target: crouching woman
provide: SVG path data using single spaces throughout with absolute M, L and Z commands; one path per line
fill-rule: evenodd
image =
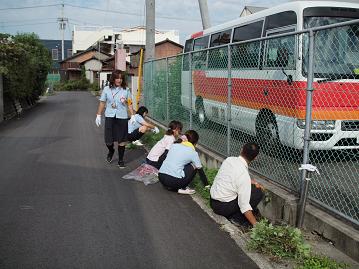
M 148 114 L 148 110 L 145 106 L 141 106 L 137 111 L 135 115 L 130 118 L 132 119 L 128 121 L 128 141 L 132 142 L 137 140 L 141 138 L 146 132 L 151 130 L 153 132 L 158 134 L 159 130 L 156 126 L 149 123 L 145 120 L 145 118 Z
M 185 133 L 187 140 L 180 143 L 176 143 L 172 145 L 168 152 L 167 156 L 162 165 L 159 171 L 159 180 L 167 190 L 176 191 L 181 194 L 194 194 L 195 190 L 189 188 L 188 186 L 194 178 L 197 172 L 199 173 L 202 183 L 208 188 L 209 186 L 207 178 L 202 168 L 201 162 L 198 154 L 195 150 L 195 146 L 199 140 L 199 136 L 197 132 L 193 130 L 190 130 Z

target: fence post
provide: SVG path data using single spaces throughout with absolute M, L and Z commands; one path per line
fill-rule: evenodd
M 168 57 L 166 57 L 166 121 L 170 120 L 169 119 L 169 74 L 168 71 L 169 73 L 168 63 L 169 65 Z
M 4 117 L 4 106 L 3 89 L 3 78 L 1 73 L 0 75 L 0 124 L 3 121 Z
M 189 95 L 190 107 L 190 119 L 189 128 L 192 129 L 193 121 L 193 111 L 192 106 L 193 108 L 192 102 L 193 104 L 192 87 L 192 55 L 190 51 L 189 56 L 189 89 L 190 97 Z
M 313 83 L 314 46 L 315 33 L 311 29 L 309 32 L 309 50 L 308 73 L 307 80 L 306 111 L 305 127 L 304 136 L 303 160 L 303 164 L 308 164 L 309 162 L 310 141 L 310 137 L 312 114 L 312 105 Z M 301 228 L 303 224 L 308 193 L 309 183 L 308 174 L 307 176 L 308 170 L 303 169 L 301 173 L 301 191 L 300 196 L 298 218 L 297 223 L 297 227 Z
M 154 60 L 151 59 L 150 62 L 150 67 L 151 71 L 150 82 L 149 81 L 150 87 L 149 102 L 151 102 L 152 109 L 154 110 L 155 106 L 154 107 L 155 103 L 153 102 L 154 100 L 154 96 L 153 91 L 154 87 L 153 83 L 154 85 L 154 74 L 153 76 L 154 70 Z M 152 116 L 155 116 L 155 113 L 154 113 L 155 111 L 152 112 L 154 115 Z
M 232 68 L 231 59 L 231 47 L 229 44 L 227 48 L 228 54 L 227 52 L 228 57 L 228 61 L 227 65 L 228 71 L 228 84 L 227 82 L 228 88 L 227 107 L 227 156 L 230 156 L 231 133 L 231 108 L 232 88 L 232 83 L 231 66 Z

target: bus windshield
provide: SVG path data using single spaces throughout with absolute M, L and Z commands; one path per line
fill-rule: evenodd
M 344 26 L 318 31 L 315 36 L 314 59 L 314 76 L 317 77 L 333 79 L 353 79 L 357 77 L 356 72 L 359 68 L 359 24 Z M 348 21 L 355 18 L 339 17 L 304 17 L 304 29 L 323 26 Z M 304 38 L 304 47 L 303 56 L 304 62 L 303 69 L 305 74 L 307 73 L 308 53 L 308 37 Z

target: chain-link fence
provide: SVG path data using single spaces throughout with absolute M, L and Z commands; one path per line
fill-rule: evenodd
M 251 166 L 254 171 L 299 194 L 306 186 L 307 178 L 312 178 L 308 197 L 314 202 L 345 218 L 355 224 L 359 225 L 359 189 L 358 185 L 359 165 L 359 23 L 347 23 L 277 35 L 266 35 L 268 37 L 196 51 L 145 63 L 145 104 L 149 109 L 151 117 L 165 125 L 174 119 L 182 121 L 185 129 L 194 128 L 200 135 L 200 144 L 224 156 L 238 155 L 241 147 L 244 143 L 256 141 L 261 145 L 261 153 Z M 307 163 L 314 165 L 319 169 L 320 175 L 298 171 L 299 166 Z

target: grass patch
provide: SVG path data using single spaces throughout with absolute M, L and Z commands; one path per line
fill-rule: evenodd
M 263 221 L 258 222 L 252 230 L 250 240 L 248 244 L 248 248 L 264 254 L 268 255 L 275 260 L 278 260 L 282 258 L 287 258 L 302 259 L 309 256 L 310 252 L 310 246 L 304 242 L 304 239 L 300 230 L 291 226 L 287 226 L 273 225 L 266 220 L 261 220 Z
M 165 131 L 163 130 L 159 130 L 161 131 L 157 134 L 151 133 L 153 132 L 148 132 L 143 135 L 141 139 L 142 143 L 146 145 L 148 148 L 152 148 L 160 139 L 162 139 L 165 133 Z
M 195 178 L 191 184 L 191 188 L 192 186 L 196 191 L 196 192 L 200 194 L 203 199 L 205 199 L 206 204 L 209 206 L 210 196 L 210 190 L 205 188 L 204 187 L 202 182 L 197 174 L 195 177 Z M 210 169 L 205 167 L 203 168 L 208 180 L 208 181 L 211 186 L 213 182 L 215 177 L 218 172 L 218 169 L 213 169 L 215 168 Z
M 250 240 L 247 245 L 248 248 L 257 252 L 269 255 L 270 259 L 278 262 L 282 259 L 289 259 L 294 260 L 297 265 L 296 269 L 341 269 L 349 267 L 346 264 L 337 262 L 327 257 L 324 257 L 312 254 L 310 245 L 305 242 L 301 230 L 287 225 L 283 226 L 279 225 L 273 225 L 267 220 L 260 220 L 251 231 Z
M 343 263 L 339 263 L 327 257 L 313 255 L 305 259 L 303 263 L 296 268 L 299 269 L 344 269 L 349 267 L 348 265 Z

